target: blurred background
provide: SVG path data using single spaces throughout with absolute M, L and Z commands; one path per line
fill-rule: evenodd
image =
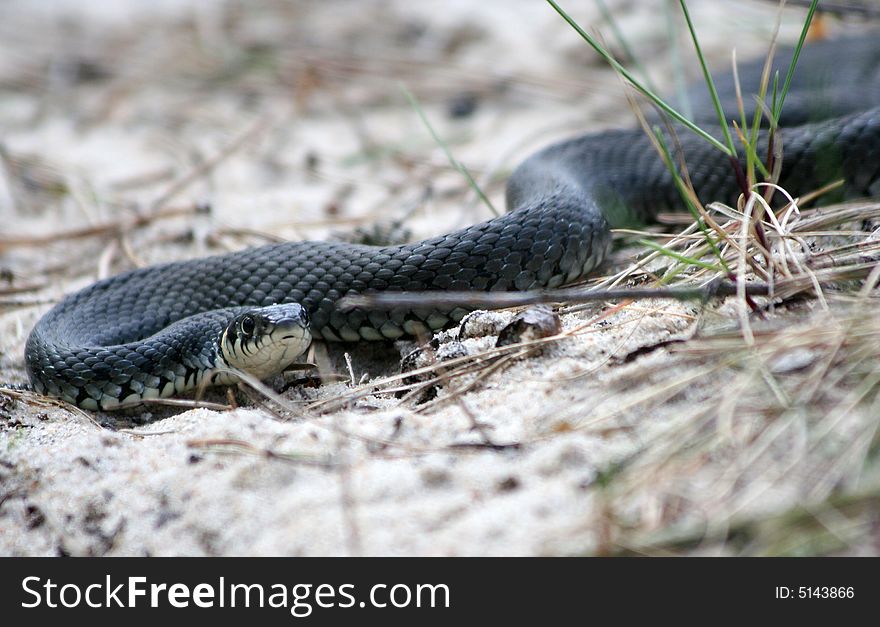
M 103 276 L 150 263 L 217 253 L 284 239 L 334 239 L 378 243 L 428 237 L 493 216 L 445 153 L 462 163 L 500 211 L 507 174 L 533 150 L 574 133 L 634 123 L 619 80 L 551 7 L 540 0 L 0 0 L 0 300 L 0 381 L 24 382 L 23 347 L 28 331 L 53 301 Z M 754 364 L 750 347 L 727 369 L 728 348 L 717 349 L 711 367 L 656 351 L 631 364 L 644 346 L 658 347 L 697 319 L 691 304 L 636 305 L 613 312 L 545 357 L 518 361 L 467 395 L 473 415 L 451 402 L 431 414 L 377 394 L 333 413 L 282 420 L 250 408 L 221 413 L 196 410 L 169 417 L 151 437 L 96 427 L 92 417 L 0 396 L 0 480 L 11 486 L 0 501 L 0 554 L 595 554 L 631 550 L 643 534 L 658 532 L 659 553 L 878 553 L 876 492 L 848 519 L 833 509 L 815 525 L 823 544 L 790 542 L 792 525 L 802 524 L 800 504 L 823 508 L 836 485 L 860 485 L 862 469 L 847 470 L 856 444 L 827 449 L 824 425 L 812 445 L 803 414 L 777 405 Z M 670 97 L 700 72 L 676 0 L 565 0 L 561 5 L 585 28 L 600 34 L 616 54 Z M 797 1 L 781 12 L 770 0 L 689 0 L 689 8 L 711 67 L 728 69 L 734 47 L 740 60 L 765 54 L 777 25 L 782 42 L 795 41 L 806 13 Z M 822 21 L 819 34 L 845 34 L 871 25 L 862 15 Z M 221 456 L 189 444 L 221 438 L 242 440 L 253 448 Z M 291 391 L 297 403 L 350 390 L 344 383 Z M 300 453 L 346 462 L 333 470 L 296 465 Z M 479 448 L 482 429 L 511 449 Z M 565 324 L 587 326 L 591 312 L 568 313 Z M 293 452 L 293 463 L 258 455 L 269 449 Z M 823 424 L 824 405 L 809 402 L 811 424 Z M 377 371 L 356 361 L 357 377 Z M 646 388 L 642 404 L 623 405 Z M 729 308 L 712 321 L 737 319 Z M 714 371 L 726 386 L 706 379 Z
M 5 0 L 0 5 L 0 211 L 5 235 L 43 235 L 60 227 L 87 227 L 151 216 L 161 209 L 194 210 L 180 219 L 162 214 L 160 233 L 149 227 L 129 232 L 129 255 L 143 261 L 182 254 L 168 239 L 190 238 L 195 251 L 257 243 L 267 237 L 326 238 L 383 223 L 392 240 L 435 233 L 491 216 L 453 167 L 403 92 L 409 89 L 453 156 L 466 165 L 497 207 L 502 207 L 504 176 L 528 153 L 553 140 L 580 131 L 633 122 L 617 78 L 547 3 L 531 0 L 471 2 L 467 0 L 195 1 Z M 672 94 L 699 72 L 676 1 L 581 0 L 562 4 L 584 27 L 599 33 L 622 59 L 630 51 L 661 92 Z M 765 52 L 776 24 L 776 3 L 754 0 L 735 3 L 695 0 L 689 4 L 709 60 L 726 68 L 734 45 L 741 58 Z M 18 274 L 86 271 L 68 259 L 70 239 L 60 247 L 49 246 L 35 263 L 31 251 L 4 244 L 5 264 Z M 780 39 L 791 42 L 799 31 L 804 9 L 783 11 Z M 100 254 L 106 242 L 91 240 L 81 252 Z

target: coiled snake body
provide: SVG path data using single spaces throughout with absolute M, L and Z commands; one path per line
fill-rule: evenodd
M 610 243 L 609 226 L 650 219 L 656 212 L 677 207 L 680 203 L 672 178 L 641 129 L 595 133 L 550 146 L 526 160 L 508 180 L 508 214 L 448 234 L 405 245 L 384 247 L 322 242 L 291 242 L 134 270 L 98 282 L 63 299 L 39 321 L 26 342 L 26 366 L 34 389 L 92 409 L 109 409 L 148 398 L 175 394 L 207 380 L 218 382 L 229 379 L 217 371 L 231 364 L 222 344 L 238 331 L 237 342 L 254 327 L 253 308 L 298 302 L 311 318 L 311 334 L 329 341 L 383 340 L 437 329 L 459 319 L 466 310 L 430 308 L 387 311 L 339 310 L 335 303 L 345 295 L 377 290 L 530 290 L 558 286 L 584 277 L 604 259 Z M 793 193 L 808 191 L 842 177 L 846 196 L 878 194 L 880 182 L 880 38 L 871 36 L 809 45 L 804 51 L 783 113 L 781 139 L 785 155 L 780 184 Z M 699 198 L 733 202 L 739 192 L 727 157 L 693 134 L 677 133 Z M 295 352 L 303 350 L 308 341 L 304 314 L 294 305 L 278 317 L 297 330 Z M 745 90 L 757 88 L 761 62 L 741 67 L 740 74 Z M 694 109 L 705 114 L 713 110 L 704 96 L 695 98 Z M 733 94 L 731 77 L 720 77 L 719 92 Z M 791 54 L 783 51 L 778 56 L 783 75 Z

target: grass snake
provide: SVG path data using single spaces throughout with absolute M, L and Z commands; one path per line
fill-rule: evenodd
M 390 340 L 438 329 L 460 319 L 465 309 L 425 308 L 387 311 L 341 311 L 335 304 L 345 295 L 377 290 L 531 290 L 556 287 L 583 278 L 604 260 L 610 245 L 609 227 L 650 219 L 657 211 L 678 208 L 681 202 L 670 174 L 641 128 L 593 133 L 551 145 L 522 162 L 507 182 L 507 214 L 454 232 L 405 245 L 380 247 L 330 242 L 285 242 L 218 256 L 175 262 L 124 272 L 65 297 L 36 324 L 26 343 L 26 368 L 34 389 L 90 409 L 110 409 L 147 398 L 174 395 L 203 383 L 224 383 L 235 379 L 222 370 L 233 365 L 261 377 L 280 371 L 306 348 L 311 335 L 330 341 Z M 880 39 L 875 35 L 806 45 L 780 121 L 784 158 L 780 184 L 792 193 L 803 193 L 843 177 L 842 196 L 877 195 L 880 183 Z M 740 192 L 728 157 L 698 137 L 684 131 L 676 134 L 699 198 L 733 203 Z M 690 94 L 698 122 L 711 122 L 712 106 L 703 89 Z M 742 65 L 739 74 L 746 93 L 757 89 L 762 61 Z M 718 89 L 729 103 L 734 90 L 731 75 L 719 76 Z M 776 64 L 783 76 L 792 52 L 782 50 Z

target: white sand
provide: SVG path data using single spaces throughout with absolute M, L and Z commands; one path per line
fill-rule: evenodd
M 532 1 L 376 2 L 254 3 L 248 15 L 224 9 L 222 3 L 136 2 L 59 2 L 5 2 L 0 9 L 0 136 L 10 154 L 36 156 L 71 192 L 60 198 L 16 193 L 12 176 L 0 177 L 0 220 L 3 237 L 37 236 L 131 217 L 134 202 L 142 211 L 180 178 L 258 123 L 254 139 L 173 198 L 168 207 L 210 202 L 211 215 L 162 220 L 127 233 L 124 241 L 107 235 L 44 245 L 0 247 L 0 268 L 12 270 L 17 284 L 46 283 L 20 298 L 55 299 L 94 280 L 105 265 L 114 273 L 132 266 L 123 248 L 145 263 L 196 256 L 266 241 L 222 233 L 222 228 L 253 229 L 282 237 L 319 239 L 379 220 L 403 219 L 417 238 L 489 217 L 428 135 L 397 86 L 402 81 L 418 96 L 433 123 L 499 206 L 503 206 L 503 175 L 534 148 L 577 131 L 630 122 L 617 80 L 547 4 Z M 648 531 L 726 516 L 717 487 L 731 467 L 727 460 L 681 467 L 636 489 L 609 496 L 596 474 L 651 447 L 652 439 L 682 421 L 699 419 L 692 413 L 719 383 L 664 347 L 627 362 L 627 353 L 692 331 L 696 306 L 647 301 L 611 314 L 582 333 L 486 377 L 474 389 L 427 412 L 388 396 L 368 396 L 327 415 L 306 409 L 305 400 L 331 399 L 347 390 L 345 382 L 285 392 L 294 413 L 285 421 L 255 407 L 222 412 L 196 408 L 145 424 L 119 421 L 104 429 L 75 412 L 25 398 L 0 402 L 0 555 L 517 555 L 588 553 L 608 549 L 609 525 Z M 772 28 L 774 11 L 766 2 L 745 3 L 731 20 L 719 2 L 690 2 L 711 59 L 724 65 L 732 41 L 742 55 L 762 50 Z M 633 3 L 609 2 L 657 81 L 669 82 L 663 2 Z M 23 347 L 29 331 L 48 304 L 0 310 L 0 380 L 24 382 Z M 800 484 L 781 477 L 743 506 L 744 511 L 781 510 L 802 498 Z M 265 450 L 332 462 L 330 467 L 203 446 L 203 442 L 232 439 Z M 110 72 L 106 81 L 75 83 L 68 77 L 77 56 Z M 476 92 L 476 113 L 454 121 L 445 114 L 452 97 Z M 388 363 L 355 356 L 355 376 L 394 374 Z M 472 413 L 495 444 L 520 443 L 502 450 L 457 447 L 482 441 L 467 412 Z M 571 330 L 609 308 L 599 305 L 562 318 Z M 708 324 L 734 324 L 732 307 L 709 307 Z M 568 2 L 583 24 L 599 23 L 591 3 Z M 786 13 L 782 37 L 790 40 L 799 28 L 800 12 Z M 631 403 L 638 394 L 659 386 L 669 390 L 644 404 Z M 152 175 L 158 180 L 133 187 L 133 179 Z M 316 158 L 316 173 L 305 167 L 310 154 Z

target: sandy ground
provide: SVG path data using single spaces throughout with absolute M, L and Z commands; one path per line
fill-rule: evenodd
M 237 410 L 149 408 L 124 415 L 84 413 L 28 395 L 0 396 L 0 555 L 516 555 L 612 553 L 632 549 L 644 535 L 700 529 L 687 551 L 709 553 L 784 551 L 725 543 L 726 529 L 745 517 L 782 515 L 799 506 L 825 502 L 832 490 L 815 473 L 849 454 L 843 450 L 803 451 L 795 428 L 744 456 L 759 399 L 771 395 L 744 363 L 699 361 L 699 352 L 673 351 L 663 342 L 691 337 L 698 329 L 735 329 L 737 309 L 729 302 L 702 307 L 665 301 L 596 304 L 561 316 L 570 336 L 494 369 L 439 386 L 436 400 L 421 404 L 389 394 L 351 394 L 357 382 L 395 374 L 403 346 L 353 350 L 350 372 L 338 347 L 329 347 L 340 381 L 319 386 L 293 385 L 275 403 L 239 393 Z M 529 151 L 573 132 L 631 123 L 618 80 L 546 3 L 522 1 L 144 2 L 55 1 L 9 2 L 0 5 L 0 140 L 6 153 L 0 185 L 0 288 L 6 288 L 0 319 L 0 381 L 25 382 L 22 352 L 28 331 L 54 300 L 105 275 L 137 265 L 214 253 L 282 238 L 337 239 L 374 228 L 399 240 L 436 234 L 491 216 L 439 149 L 402 93 L 403 84 L 417 96 L 432 124 L 500 208 L 505 176 Z M 724 66 L 732 42 L 742 56 L 765 50 L 776 11 L 765 2 L 743 2 L 732 16 L 721 1 L 689 3 L 710 59 Z M 607 3 L 657 83 L 674 76 L 663 3 L 621 0 Z M 570 9 L 579 21 L 609 30 L 593 4 L 574 1 Z M 811 328 L 809 301 L 784 314 L 787 329 Z M 860 535 L 833 550 L 853 554 L 877 553 L 880 548 Z M 791 41 L 800 28 L 801 12 L 785 12 L 781 38 Z M 724 435 L 724 445 L 685 451 L 708 432 Z M 466 340 L 471 351 L 492 348 L 493 336 Z M 722 380 L 730 393 L 715 401 Z M 680 32 L 681 55 L 691 55 Z

